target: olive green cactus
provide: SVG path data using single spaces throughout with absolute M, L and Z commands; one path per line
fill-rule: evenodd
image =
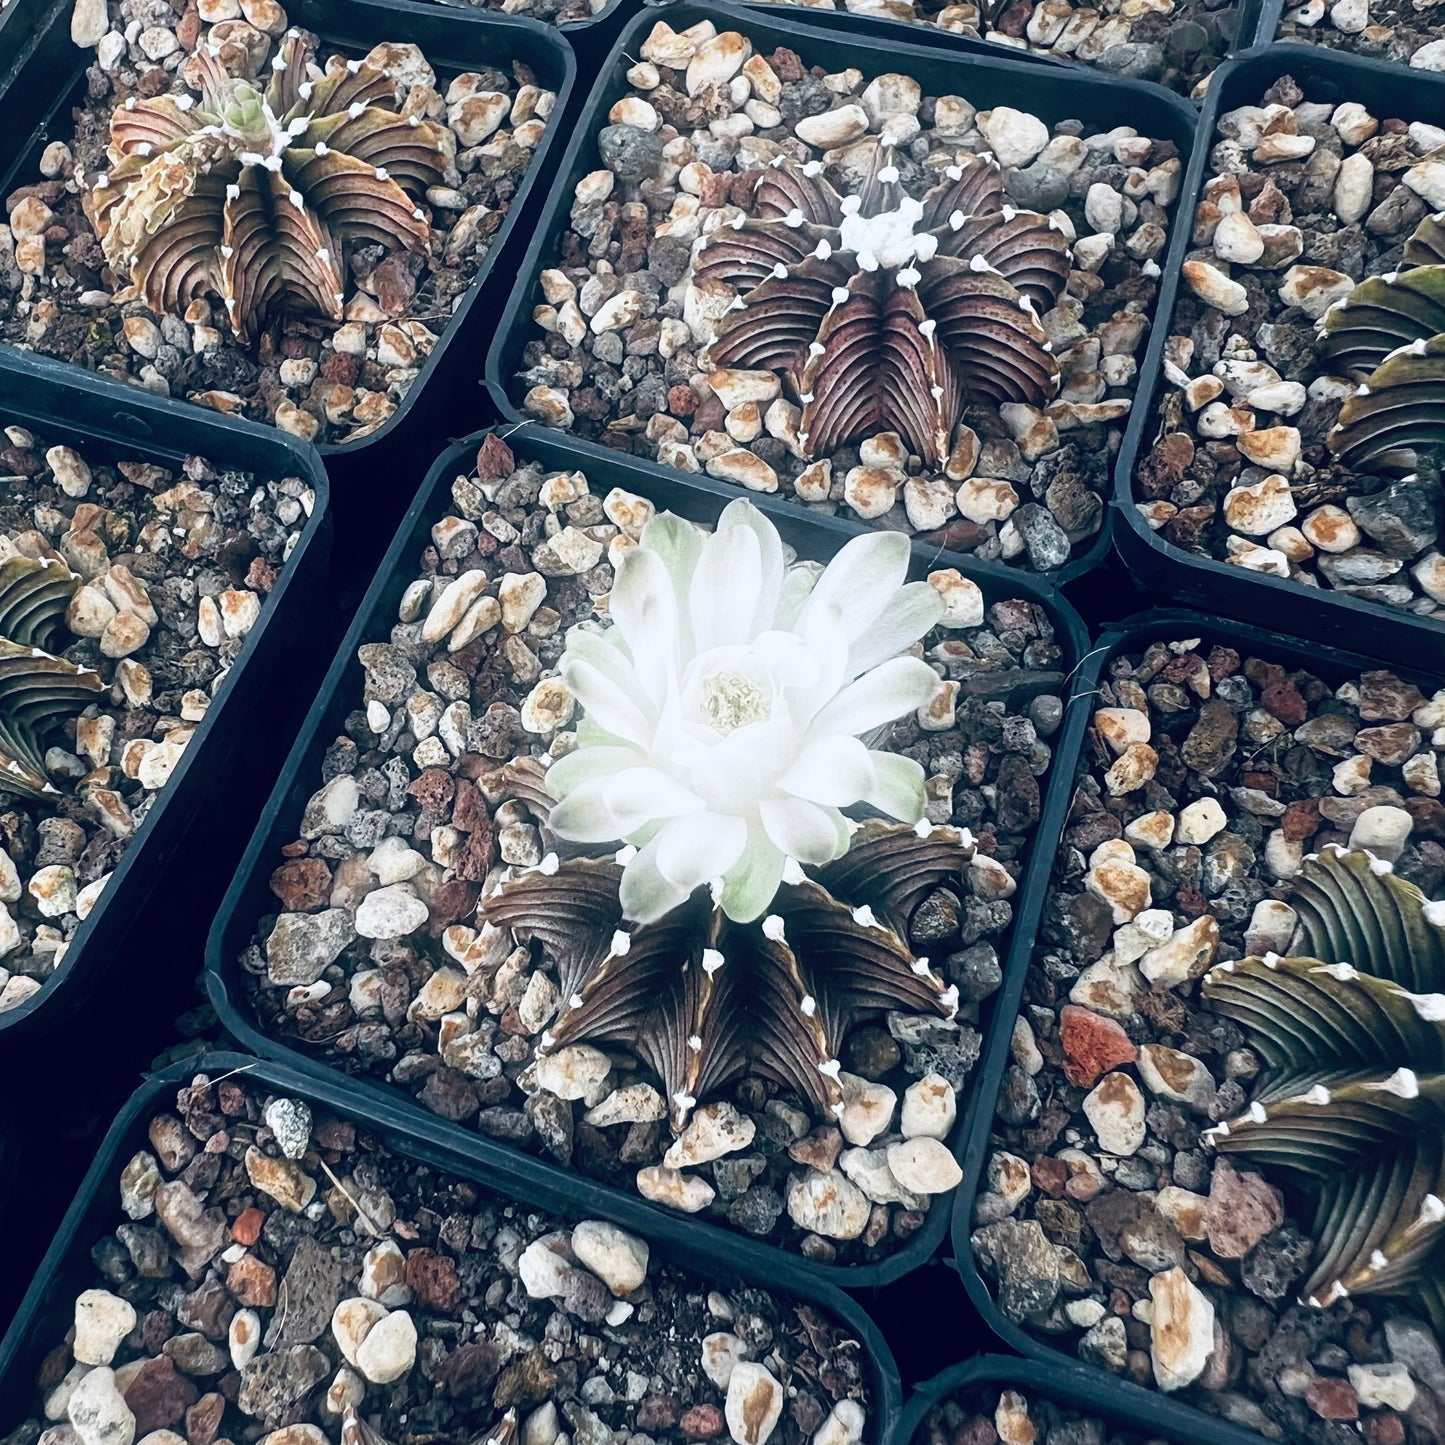
M 1266 1067 L 1259 1088 L 1243 1116 L 1220 1124 L 1206 1136 L 1217 1150 L 1242 1156 L 1301 1189 L 1314 1200 L 1315 1258 L 1302 1295 L 1319 1307 L 1356 1294 L 1411 1295 L 1445 1324 L 1445 1287 L 1440 1279 L 1438 1250 L 1445 1224 L 1445 903 L 1434 903 L 1372 854 L 1332 847 L 1305 861 L 1287 897 L 1298 918 L 1286 952 L 1219 964 L 1206 977 L 1202 994 L 1210 1007 L 1238 1024 Z

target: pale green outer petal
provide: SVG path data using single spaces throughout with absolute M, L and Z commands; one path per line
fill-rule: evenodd
M 656 859 L 658 840 L 654 838 L 624 867 L 619 892 L 624 915 L 629 920 L 644 924 L 654 922 L 686 900 L 687 891 L 678 888 L 667 880 L 658 869 Z
M 748 842 L 748 826 L 742 817 L 705 811 L 677 818 L 668 823 L 658 835 L 657 865 L 663 876 L 676 886 L 690 892 L 697 887 L 722 877 L 739 859 Z
M 877 620 L 905 580 L 910 557 L 909 541 L 899 532 L 876 532 L 851 539 L 830 561 L 803 608 L 795 628 L 803 636 L 842 634 L 849 642 L 856 640 Z
M 830 735 L 809 740 L 791 767 L 779 778 L 777 786 L 782 791 L 813 803 L 837 807 L 846 807 L 866 797 L 876 784 L 873 756 L 859 739 L 850 736 Z
M 794 796 L 763 800 L 759 808 L 760 819 L 771 841 L 787 855 L 801 863 L 818 866 L 828 863 L 846 851 L 849 839 L 846 822 L 836 808 L 824 808 Z
M 680 627 L 680 646 L 685 656 L 693 648 L 688 611 L 688 601 L 691 579 L 703 546 L 704 537 L 691 522 L 670 512 L 665 512 L 657 515 L 645 525 L 640 537 L 641 546 L 653 552 L 662 559 L 672 580 Z
M 853 642 L 848 654 L 847 669 L 849 678 L 856 677 L 869 669 L 902 653 L 925 635 L 942 620 L 945 609 L 939 593 L 928 582 L 920 581 L 902 587 L 871 626 Z
M 871 755 L 876 775 L 876 786 L 861 799 L 899 822 L 915 823 L 923 816 L 925 801 L 925 772 L 921 765 L 911 758 L 889 752 L 873 751 Z
M 750 641 L 751 625 L 761 579 L 761 553 L 757 535 L 746 527 L 735 527 L 725 532 L 716 532 L 706 540 L 689 590 L 689 606 L 695 646 L 699 654 L 716 647 Z
M 634 751 L 631 744 L 604 729 L 596 720 L 584 714 L 577 720 L 574 730 L 580 747 L 624 747 Z
M 546 788 L 551 797 L 560 801 L 581 784 L 597 778 L 605 778 L 628 769 L 633 769 L 646 760 L 639 750 L 629 747 L 599 746 L 582 746 L 552 764 L 545 776 Z
M 624 840 L 653 819 L 675 817 L 703 809 L 702 800 L 657 768 L 634 767 L 605 778 L 596 778 L 579 784 L 551 811 L 550 826 L 561 836 L 577 842 L 601 843 Z
M 777 529 L 762 511 L 745 498 L 738 498 L 725 507 L 719 518 L 718 531 L 723 532 L 739 526 L 749 528 L 758 539 L 760 559 L 760 577 L 750 631 L 756 634 L 774 628 L 785 571 L 784 548 Z
M 581 658 L 565 654 L 558 667 L 577 701 L 595 721 L 609 732 L 629 743 L 645 748 L 650 744 L 653 730 L 648 718 L 628 694 L 594 664 Z
M 773 626 L 781 629 L 794 629 L 800 613 L 823 571 L 822 565 L 809 561 L 800 561 L 789 568 L 783 580 L 780 598 Z
M 932 694 L 938 683 L 938 677 L 927 664 L 915 658 L 896 658 L 881 665 L 841 690 L 819 713 L 812 723 L 812 733 L 844 733 L 855 736 L 901 717 L 923 705 Z
M 670 574 L 660 555 L 638 546 L 624 554 L 609 599 L 609 610 L 614 626 L 626 642 L 639 678 L 655 706 L 666 696 L 669 677 L 673 674 L 677 655 L 678 606 Z
M 772 901 L 781 883 L 785 856 L 768 837 L 760 824 L 750 824 L 747 847 L 741 859 L 725 876 L 721 906 L 727 917 L 738 923 L 752 922 L 763 915 Z

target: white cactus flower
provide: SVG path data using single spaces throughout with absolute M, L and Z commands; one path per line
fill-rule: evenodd
M 711 535 L 669 512 L 655 517 L 622 558 L 610 599 L 611 629 L 572 629 L 559 668 L 584 711 L 576 749 L 549 768 L 548 789 L 557 801 L 550 825 L 563 838 L 585 844 L 626 843 L 639 850 L 625 864 L 620 896 L 628 919 L 653 922 L 706 884 L 729 919 L 746 923 L 763 915 L 791 864 L 823 865 L 847 852 L 851 827 L 842 810 L 861 804 L 898 821 L 916 822 L 923 810 L 923 769 L 911 759 L 868 747 L 862 738 L 924 704 L 938 680 L 928 663 L 904 653 L 943 617 L 943 603 L 929 583 L 906 581 L 910 546 L 902 534 L 881 532 L 853 538 L 828 565 L 789 561 L 774 524 L 741 498 L 726 507 Z

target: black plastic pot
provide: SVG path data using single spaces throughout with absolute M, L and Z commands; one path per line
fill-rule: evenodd
M 1350 56 L 1349 37 L 1342 36 L 1344 43 L 1339 46 L 1332 46 L 1321 43 L 1289 39 L 1277 40 L 1284 12 L 1301 0 L 1260 0 L 1258 21 L 1253 44 L 1260 46 L 1276 44 L 1288 47 L 1296 45 L 1307 51 Z M 1354 57 L 1364 63 L 1384 66 L 1396 76 L 1404 75 L 1413 78 L 1429 77 L 1432 72 L 1410 68 L 1407 64 Z M 1341 99 L 1361 99 L 1352 94 Z
M 891 49 L 896 43 L 935 46 L 958 54 L 1016 58 L 1100 77 L 1110 76 L 1093 63 L 1038 50 L 1026 50 L 986 38 L 978 39 L 943 30 L 927 21 L 908 21 L 856 14 L 842 8 L 833 11 L 786 4 L 787 11 L 802 23 L 831 27 Z M 1228 54 L 1236 53 L 1255 43 L 1262 7 L 1270 0 L 1233 0 L 1235 22 Z M 766 13 L 776 10 L 784 0 L 739 0 Z M 1172 88 L 1158 84 L 1167 94 L 1178 94 Z M 841 7 L 845 0 L 834 0 Z
M 864 1347 L 870 1387 L 868 1445 L 884 1445 L 902 1406 L 898 1370 L 886 1342 L 860 1307 L 844 1295 L 770 1252 L 737 1240 L 721 1249 L 671 1216 L 655 1215 L 641 1222 L 620 1219 L 610 1210 L 610 1199 L 577 1177 L 539 1168 L 533 1159 L 484 1144 L 462 1152 L 432 1116 L 404 1114 L 340 1081 L 306 1077 L 273 1063 L 222 1053 L 171 1067 L 148 1078 L 116 1118 L 42 1262 L 8 1332 L 0 1342 L 0 1426 L 11 1428 L 30 1414 L 37 1400 L 36 1376 L 43 1357 L 64 1338 L 72 1323 L 75 1297 L 96 1278 L 90 1252 L 94 1242 L 122 1221 L 117 1191 L 120 1169 L 136 1150 L 146 1148 L 150 1115 L 173 1104 L 174 1092 L 201 1072 L 215 1078 L 240 1071 L 255 1086 L 308 1101 L 372 1131 L 392 1152 L 476 1182 L 486 1192 L 553 1213 L 568 1221 L 591 1217 L 609 1218 L 646 1238 L 653 1252 L 695 1275 L 726 1286 L 746 1285 L 814 1304 L 848 1328 Z
M 957 1392 L 1017 1390 L 1030 1400 L 1040 1398 L 1100 1420 L 1110 1427 L 1137 1434 L 1140 1439 L 1170 1445 L 1228 1445 L 1227 1437 L 1220 1437 L 1213 1422 L 1188 1421 L 1181 1424 L 1160 1421 L 1147 1394 L 1143 1404 L 1119 1390 L 1113 1381 L 1081 1368 L 1069 1369 L 1004 1355 L 981 1355 L 949 1368 L 918 1387 L 906 1403 L 891 1445 L 927 1445 L 921 1429 L 931 1410 Z M 1259 1437 L 1246 1434 L 1243 1439 L 1259 1445 Z
M 339 1080 L 339 1070 L 260 1030 L 238 958 L 253 941 L 258 919 L 277 910 L 268 880 L 283 846 L 295 838 L 301 815 L 320 778 L 322 757 L 359 701 L 356 649 L 365 641 L 388 637 L 402 593 L 415 576 L 416 557 L 429 542 L 431 525 L 449 508 L 452 479 L 470 468 L 480 435 L 455 445 L 438 460 L 408 513 L 330 669 L 219 912 L 207 942 L 205 975 L 208 994 L 226 1031 L 244 1048 L 317 1078 Z M 559 469 L 583 468 L 596 490 L 618 484 L 684 516 L 710 520 L 738 493 L 726 483 L 639 465 L 603 448 L 586 451 L 541 427 L 529 424 L 503 433 L 517 457 Z M 948 1202 L 940 1197 L 912 1241 L 885 1260 L 864 1266 L 822 1266 L 711 1224 L 688 1222 L 713 1247 L 730 1250 L 744 1242 L 821 1280 L 853 1288 L 878 1286 L 899 1278 L 928 1259 L 948 1230 Z M 1011 575 L 1001 582 L 961 557 L 932 558 L 935 565 L 954 565 L 981 585 L 987 603 L 1009 595 L 1035 601 L 1047 611 L 1072 669 L 1088 644 L 1079 617 L 1034 578 Z M 806 556 L 829 557 L 857 532 L 846 524 L 763 497 L 762 502 L 784 538 Z M 1015 895 L 1017 912 L 1008 944 L 1008 971 L 1019 972 L 1027 963 L 1020 942 L 1033 936 L 1040 885 L 1050 867 L 1050 849 L 1030 845 L 1025 875 Z M 396 1086 L 348 1078 L 345 1087 L 384 1102 L 401 1116 L 426 1118 L 462 1151 L 481 1149 L 481 1159 L 498 1150 L 471 1130 L 436 1119 Z M 1052 838 L 1061 827 L 1069 796 L 1057 783 L 1071 777 L 1083 722 L 1073 720 L 1055 736 L 1055 761 L 1036 838 Z M 586 1184 L 618 1217 L 641 1222 L 672 1214 L 633 1193 L 590 1181 Z M 560 1167 L 508 1150 L 502 1151 L 561 1181 L 575 1177 Z M 958 1148 L 964 1135 L 964 1106 L 951 1146 Z M 915 575 L 928 571 L 928 561 L 915 559 Z
M 163 879 L 174 888 L 185 865 L 177 855 L 179 843 L 210 791 L 244 743 L 249 716 L 271 686 L 290 675 L 306 653 L 304 618 L 326 598 L 326 568 L 331 538 L 329 483 L 316 452 L 275 431 L 238 423 L 35 357 L 0 351 L 0 424 L 21 424 L 56 442 L 72 443 L 90 460 L 141 459 L 177 470 L 186 455 L 200 455 L 225 466 L 250 471 L 261 481 L 295 475 L 314 491 L 314 508 L 255 626 L 170 779 L 148 812 L 91 913 L 80 925 L 59 966 L 31 998 L 0 1015 L 0 1062 L 31 1031 L 52 1028 L 71 1018 Z M 174 906 L 184 908 L 184 890 L 178 888 Z
M 575 40 L 582 49 L 584 61 L 599 32 L 614 26 L 624 12 L 632 7 L 634 0 L 609 0 L 602 11 L 584 20 L 563 22 L 556 27 L 561 33 Z M 437 0 L 442 4 L 455 8 L 475 9 L 474 0 Z M 656 0 L 643 0 L 643 3 L 656 3 Z
M 535 71 L 541 84 L 557 93 L 553 118 L 483 263 L 413 383 L 391 417 L 374 432 L 355 443 L 322 445 L 322 454 L 344 459 L 348 468 L 361 468 L 401 429 L 411 440 L 475 404 L 473 356 L 489 337 L 493 309 L 490 283 L 495 276 L 499 293 L 512 261 L 509 238 L 526 234 L 545 186 L 576 76 L 576 57 L 554 26 L 484 11 L 402 0 L 293 0 L 286 6 L 291 23 L 315 30 L 330 47 L 362 53 L 378 42 L 400 40 L 417 43 L 441 74 L 522 61 Z M 71 108 L 85 97 L 85 71 L 95 57 L 74 47 L 69 30 L 72 0 L 12 0 L 22 14 L 33 15 L 33 30 L 16 62 L 7 72 L 0 54 L 0 96 L 11 118 L 40 117 L 33 132 L 16 123 L 0 132 L 0 197 L 38 177 L 37 159 L 49 140 L 72 138 Z M 479 303 L 486 292 L 492 305 Z M 217 414 L 195 407 L 205 417 Z
M 1019 1015 L 1036 936 L 1014 942 L 1022 965 L 1005 976 L 990 1036 L 977 1069 L 977 1107 L 970 1120 L 962 1157 L 963 1179 L 955 1195 L 952 1234 L 953 1258 L 970 1298 L 992 1331 L 1007 1345 L 1060 1379 L 1088 1375 L 1102 1398 L 1118 1398 L 1122 1407 L 1177 1439 L 1202 1445 L 1259 1445 L 1260 1436 L 1217 1419 L 1166 1394 L 1134 1385 L 1064 1354 L 1003 1315 L 979 1269 L 971 1244 L 974 1206 L 990 1153 L 992 1125 L 1008 1062 L 1013 1024 Z M 1154 642 L 1198 638 L 1206 645 L 1227 646 L 1294 669 L 1306 670 L 1332 685 L 1380 666 L 1379 654 L 1366 655 L 1289 638 L 1274 631 L 1219 620 L 1215 615 L 1161 608 L 1110 626 L 1099 638 L 1079 681 L 1070 722 L 1084 734 L 1094 707 L 1093 696 L 1111 661 L 1122 654 L 1140 652 Z M 1080 768 L 1059 791 L 1069 798 L 1056 817 L 1060 832 L 1040 839 L 1039 854 L 1057 852 Z M 1445 679 L 1401 666 L 1397 674 L 1431 693 L 1445 684 Z M 1037 883 L 1038 898 L 1031 917 L 1036 930 L 1052 879 L 1047 872 Z
M 703 20 L 742 30 L 760 47 L 796 47 L 808 63 L 839 69 L 854 66 L 869 76 L 900 68 L 939 94 L 964 90 L 980 107 L 1024 97 L 1034 113 L 1046 120 L 1073 115 L 1104 128 L 1128 123 L 1153 136 L 1174 141 L 1187 165 L 1194 146 L 1197 112 L 1189 102 L 1158 86 L 1099 75 L 1077 65 L 1047 64 L 1000 55 L 998 47 L 983 44 L 986 53 L 966 54 L 916 43 L 915 28 L 901 22 L 876 22 L 891 25 L 886 44 L 875 30 L 842 33 L 794 17 L 814 13 L 777 5 L 750 8 L 723 0 L 708 4 L 672 2 L 645 10 L 626 26 L 584 104 L 486 358 L 486 383 L 494 406 L 503 417 L 519 423 L 525 420 L 511 393 L 523 350 L 536 333 L 532 317 L 538 273 L 553 263 L 560 237 L 568 230 L 572 195 L 578 181 L 601 164 L 595 137 L 609 108 L 629 89 L 625 74 L 658 18 L 679 30 Z M 1108 506 L 1104 525 L 1084 550 L 1044 579 L 1056 589 L 1095 566 L 1108 553 L 1109 537 Z M 1175 225 L 1163 267 L 1159 304 L 1162 309 L 1172 294 L 1171 258 L 1188 238 Z M 1011 579 L 1024 571 L 1003 562 L 976 563 L 982 574 Z M 675 470 L 639 457 L 636 464 L 661 477 L 677 476 Z M 914 549 L 925 554 L 931 549 L 921 542 Z M 1141 362 L 1140 375 L 1147 375 L 1148 359 Z M 907 35 L 908 41 L 893 39 L 897 30 Z
M 1169 332 L 1178 286 L 1177 273 L 1160 307 L 1150 364 L 1144 372 L 1115 473 L 1114 534 L 1118 551 L 1138 580 L 1151 592 L 1205 612 L 1246 621 L 1267 616 L 1285 633 L 1344 647 L 1359 646 L 1367 636 L 1377 659 L 1403 666 L 1445 664 L 1445 623 L 1346 595 L 1326 587 L 1310 587 L 1184 551 L 1152 532 L 1136 506 L 1134 475 L 1156 421 L 1156 403 L 1166 389 L 1159 356 Z M 1176 231 L 1187 240 L 1192 216 L 1206 179 L 1206 163 L 1218 117 L 1232 108 L 1253 103 L 1282 75 L 1293 76 L 1311 100 L 1360 101 L 1378 115 L 1436 119 L 1445 112 L 1445 78 L 1353 57 L 1327 48 L 1296 44 L 1273 44 L 1238 57 L 1217 72 L 1200 120 L 1200 143 L 1180 205 Z M 1182 256 L 1174 256 L 1174 273 Z

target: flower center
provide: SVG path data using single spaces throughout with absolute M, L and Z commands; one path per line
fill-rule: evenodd
M 768 720 L 771 714 L 770 699 L 759 684 L 750 677 L 729 673 L 717 673 L 703 680 L 701 692 L 702 712 L 712 727 L 725 735 L 744 725 Z

